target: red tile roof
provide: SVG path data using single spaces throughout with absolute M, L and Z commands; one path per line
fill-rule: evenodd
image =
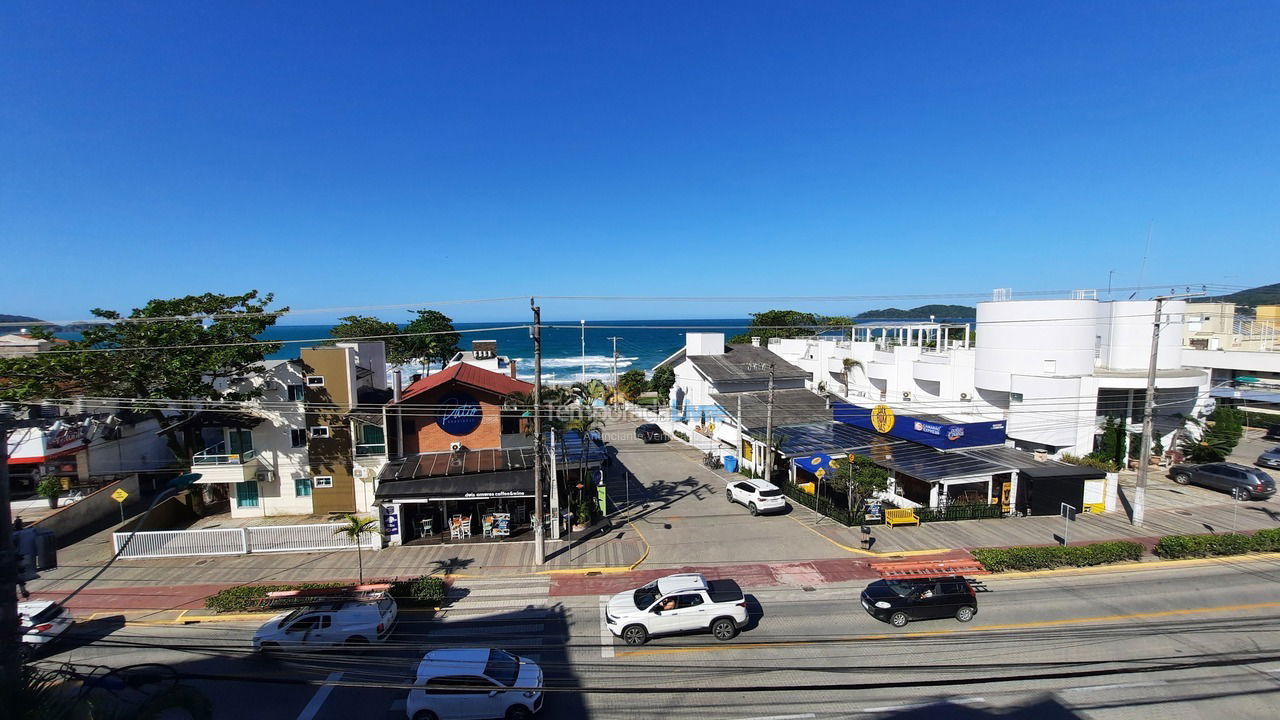
M 449 382 L 456 382 L 504 396 L 514 392 L 529 393 L 533 390 L 533 384 L 465 363 L 458 363 L 438 372 L 418 380 L 405 389 L 400 402 Z

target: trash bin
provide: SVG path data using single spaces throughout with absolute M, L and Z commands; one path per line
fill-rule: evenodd
M 737 460 L 735 456 L 731 455 L 725 455 L 723 461 L 724 469 L 728 472 L 732 473 L 737 471 Z

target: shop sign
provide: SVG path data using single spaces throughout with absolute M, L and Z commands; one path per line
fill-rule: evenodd
M 82 440 L 83 434 L 83 428 L 77 424 L 60 429 L 58 432 L 47 435 L 46 440 L 46 446 L 50 449 L 60 448 Z
M 395 505 L 385 505 L 382 509 L 382 533 L 387 536 L 394 536 L 399 535 L 399 508 Z
M 606 487 L 602 484 L 597 487 L 597 495 L 601 514 L 607 514 L 608 512 L 606 504 Z
M 512 491 L 474 492 L 469 492 L 463 495 L 463 499 L 475 499 L 505 497 L 521 497 L 526 495 L 527 493 L 523 491 L 514 490 Z
M 881 404 L 875 406 L 871 412 L 871 424 L 877 432 L 883 433 L 887 433 L 894 427 L 895 421 L 895 415 L 892 409 L 886 405 Z
M 493 534 L 496 536 L 508 536 L 510 533 L 510 527 L 511 513 L 493 513 Z
M 465 393 L 452 393 L 441 398 L 439 402 L 444 409 L 437 419 L 438 426 L 446 433 L 456 436 L 464 436 L 469 434 L 478 427 L 482 419 L 482 411 L 479 402 L 471 396 Z

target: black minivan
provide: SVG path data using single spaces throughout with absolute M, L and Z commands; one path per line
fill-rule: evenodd
M 969 622 L 977 613 L 976 590 L 968 579 L 958 576 L 925 578 L 895 578 L 878 580 L 870 584 L 861 594 L 862 607 L 873 617 L 896 627 L 902 627 L 912 620 L 954 617 L 959 622 Z

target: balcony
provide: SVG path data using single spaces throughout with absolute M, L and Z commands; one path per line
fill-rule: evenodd
M 383 456 L 387 455 L 385 443 L 366 443 L 355 445 L 355 453 L 357 457 L 364 457 Z
M 225 443 L 219 443 L 193 456 L 191 471 L 201 475 L 200 483 L 238 483 L 252 480 L 262 467 L 256 452 L 252 449 L 236 453 L 227 453 Z

